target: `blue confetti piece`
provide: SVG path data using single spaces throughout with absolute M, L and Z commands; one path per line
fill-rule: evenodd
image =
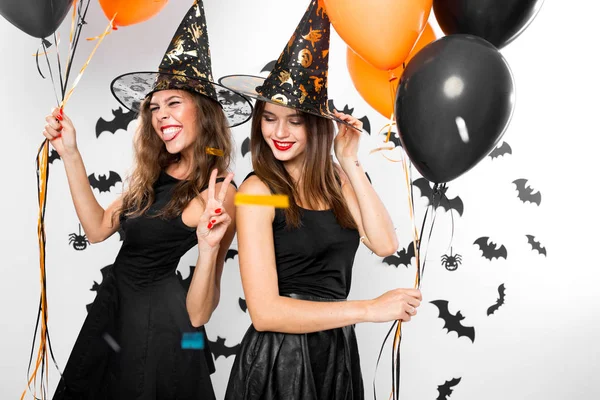
M 200 332 L 190 332 L 188 333 L 184 333 L 181 341 L 181 345 L 182 349 L 204 349 L 204 335 Z

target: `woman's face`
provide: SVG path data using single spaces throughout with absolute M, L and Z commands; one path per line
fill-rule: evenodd
M 304 158 L 304 154 L 307 141 L 307 133 L 305 120 L 303 116 L 295 110 L 290 108 L 269 103 L 265 103 L 265 107 L 261 119 L 261 129 L 263 137 L 266 142 L 270 147 L 276 159 L 283 162 L 302 162 Z
M 165 144 L 167 151 L 172 154 L 176 154 L 192 150 L 198 134 L 197 127 L 197 107 L 191 94 L 182 90 L 164 90 L 153 93 L 149 106 L 152 118 L 152 125 L 156 133 Z

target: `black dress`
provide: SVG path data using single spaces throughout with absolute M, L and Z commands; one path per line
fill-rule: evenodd
M 124 242 L 112 269 L 104 279 L 76 341 L 53 399 L 128 399 L 152 400 L 215 399 L 209 373 L 215 372 L 212 356 L 207 348 L 203 350 L 182 349 L 182 334 L 189 332 L 203 332 L 203 328 L 196 328 L 191 325 L 186 308 L 186 292 L 175 272 L 181 257 L 197 243 L 195 229 L 184 225 L 180 215 L 173 219 L 153 218 L 146 216 L 134 218 L 121 218 L 121 226 L 125 234 Z M 178 180 L 162 171 L 154 187 L 156 200 L 147 214 L 151 215 L 166 205 Z
M 244 337 L 234 362 L 225 397 L 226 400 L 360 400 L 364 399 L 364 390 L 360 368 L 360 362 L 354 327 L 350 326 L 307 334 L 288 334 L 272 332 L 257 332 L 251 324 Z M 273 224 L 274 245 L 280 295 L 311 301 L 344 301 L 350 291 L 352 268 L 359 241 L 359 231 L 341 228 L 331 210 L 321 211 L 301 209 L 301 226 L 296 229 L 286 229 L 284 212 L 277 208 Z

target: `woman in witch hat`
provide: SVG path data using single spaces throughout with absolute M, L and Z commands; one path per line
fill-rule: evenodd
M 371 186 L 357 157 L 361 123 L 354 117 L 337 112 L 331 114 L 327 107 L 327 80 L 330 24 L 321 0 L 313 0 L 269 76 L 265 78 L 238 75 L 222 77 L 219 83 L 258 100 L 254 108 L 251 132 L 251 149 L 254 172 L 244 181 L 238 192 L 253 195 L 283 194 L 288 196 L 290 207 L 286 209 L 258 206 L 238 206 L 236 215 L 239 259 L 244 290 L 252 324 L 245 335 L 233 366 L 225 398 L 229 400 L 274 399 L 299 400 L 355 400 L 364 398 L 359 356 L 353 325 L 359 322 L 409 321 L 414 315 L 422 297 L 417 289 L 398 289 L 390 291 L 373 300 L 345 301 L 350 289 L 353 261 L 360 241 L 379 256 L 392 255 L 397 249 L 398 243 L 389 214 Z M 339 165 L 334 164 L 330 153 L 333 145 Z M 334 141 L 334 119 L 339 131 Z
M 112 83 L 113 94 L 127 108 L 140 114 L 139 127 L 135 137 L 135 168 L 123 195 L 105 210 L 97 202 L 89 185 L 83 162 L 76 145 L 75 130 L 69 118 L 56 109 L 48 118 L 44 133 L 63 159 L 76 211 L 90 242 L 101 242 L 121 228 L 126 237 L 110 273 L 104 279 L 75 344 L 53 399 L 215 399 L 210 377 L 214 369 L 211 353 L 203 345 L 203 326 L 209 319 L 219 300 L 220 281 L 226 252 L 235 234 L 232 177 L 228 170 L 232 149 L 229 127 L 241 124 L 250 118 L 252 106 L 244 97 L 213 82 L 208 39 L 203 4 L 197 0 L 185 16 L 162 60 L 158 72 L 131 73 L 116 78 Z M 175 272 L 180 258 L 197 244 L 199 255 L 187 294 Z

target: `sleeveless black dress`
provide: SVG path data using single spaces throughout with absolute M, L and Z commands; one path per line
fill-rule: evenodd
M 290 334 L 271 332 L 257 332 L 251 324 L 244 337 L 233 365 L 225 397 L 226 400 L 364 400 L 364 393 L 357 342 L 353 326 L 305 334 Z M 341 228 L 331 210 L 321 211 L 301 209 L 301 226 L 295 230 L 286 228 L 284 211 L 276 208 L 273 226 L 274 245 L 280 295 L 311 301 L 344 301 L 350 291 L 352 268 L 359 241 L 359 231 Z
M 156 199 L 146 216 L 134 218 L 121 218 L 121 227 L 125 234 L 124 242 L 112 268 L 103 281 L 77 339 L 53 399 L 121 399 L 160 400 L 215 399 L 210 377 L 215 367 L 209 349 L 200 350 L 182 349 L 182 333 L 205 331 L 191 325 L 186 308 L 186 292 L 175 272 L 181 257 L 197 243 L 195 229 L 185 225 L 180 216 L 170 220 L 148 217 L 165 206 L 171 197 L 172 191 L 179 180 L 162 171 L 154 187 Z

